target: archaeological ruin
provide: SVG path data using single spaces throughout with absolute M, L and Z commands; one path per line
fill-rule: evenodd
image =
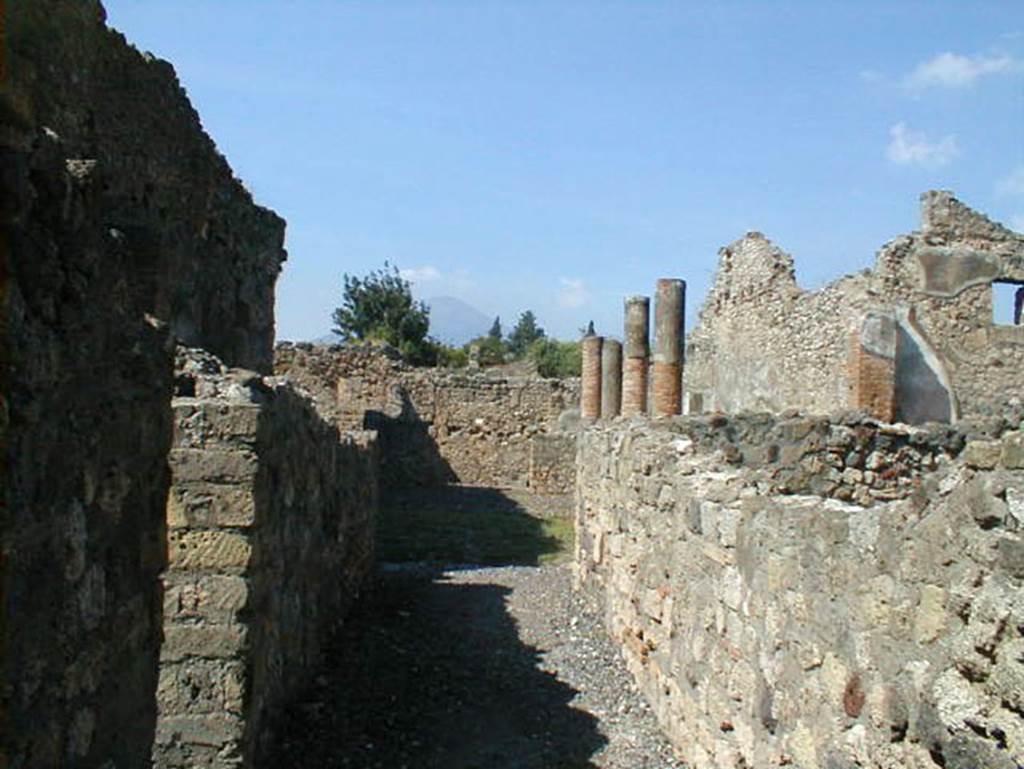
M 921 228 L 881 247 L 874 267 L 810 292 L 797 286 L 792 258 L 757 232 L 721 249 L 717 276 L 693 330 L 685 332 L 686 275 L 658 280 L 652 295 L 624 299 L 622 339 L 592 334 L 581 339 L 582 376 L 564 381 L 411 367 L 382 346 L 274 343 L 275 282 L 286 260 L 283 219 L 254 202 L 200 123 L 170 64 L 136 50 L 108 25 L 96 0 L 37 0 L 5 6 L 2 108 L 5 495 L 0 573 L 0 768 L 257 767 L 275 738 L 274 719 L 317 672 L 332 632 L 351 619 L 373 576 L 381 492 L 458 486 L 573 499 L 575 588 L 599 613 L 622 659 L 678 755 L 695 769 L 791 767 L 802 769 L 1020 769 L 1024 758 L 1024 325 L 993 320 L 993 285 L 1024 285 L 1024 239 L 940 190 L 923 194 Z
M 718 275 L 685 348 L 685 375 L 676 369 L 659 387 L 659 361 L 682 360 L 677 305 L 661 299 L 668 281 L 659 281 L 654 361 L 636 354 L 640 370 L 653 369 L 652 416 L 670 419 L 590 420 L 577 452 L 575 582 L 598 603 L 630 669 L 683 758 L 693 767 L 1018 767 L 1024 758 L 1024 591 L 1024 465 L 1021 397 L 1024 325 L 994 322 L 991 284 L 1022 280 L 1024 238 L 964 206 L 946 191 L 922 195 L 922 229 L 882 247 L 875 270 L 842 279 L 814 293 L 801 290 L 795 282 L 793 260 L 758 232 L 722 249 Z M 602 372 L 593 364 L 583 370 L 583 410 Z M 625 302 L 625 339 L 635 336 L 638 298 Z M 688 417 L 674 394 L 684 381 Z M 619 383 L 604 374 L 605 391 Z
M 751 233 L 721 250 L 717 276 L 702 309 L 699 323 L 687 342 L 687 389 L 692 411 L 782 411 L 791 408 L 822 414 L 847 406 L 862 409 L 879 419 L 916 424 L 928 421 L 955 422 L 958 418 L 997 414 L 1001 404 L 1019 395 L 1024 348 L 1024 326 L 995 324 L 993 317 L 993 284 L 1024 284 L 1024 238 L 965 206 L 948 192 L 934 191 L 922 195 L 921 229 L 891 241 L 878 252 L 874 269 L 840 279 L 813 293 L 797 287 L 792 258 L 759 233 Z

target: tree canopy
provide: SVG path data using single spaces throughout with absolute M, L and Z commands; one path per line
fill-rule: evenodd
M 579 342 L 566 342 L 541 337 L 530 346 L 529 353 L 536 365 L 538 374 L 543 377 L 563 378 L 580 376 L 581 370 L 581 355 Z
M 405 359 L 415 364 L 432 364 L 437 358 L 436 344 L 427 337 L 429 326 L 429 309 L 425 303 L 413 299 L 409 282 L 401 277 L 397 267 L 385 261 L 384 267 L 361 277 L 344 274 L 342 304 L 334 310 L 332 317 L 335 327 L 331 330 L 344 341 L 359 340 L 383 341 L 397 348 Z
M 508 346 L 513 355 L 518 358 L 525 354 L 536 340 L 544 338 L 545 334 L 544 330 L 537 325 L 535 317 L 531 310 L 527 310 L 521 314 L 516 325 L 508 336 Z

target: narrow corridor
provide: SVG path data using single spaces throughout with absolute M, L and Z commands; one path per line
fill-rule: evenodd
M 337 634 L 312 687 L 278 727 L 278 744 L 265 767 L 350 767 L 478 769 L 669 769 L 680 766 L 634 686 L 599 620 L 571 590 L 569 565 L 436 568 L 414 564 L 385 564 L 373 592 L 364 599 Z

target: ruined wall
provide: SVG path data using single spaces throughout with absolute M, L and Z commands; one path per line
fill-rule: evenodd
M 343 428 L 366 425 L 380 432 L 383 482 L 391 486 L 436 485 L 453 482 L 495 486 L 525 486 L 529 484 L 531 447 L 534 437 L 569 432 L 565 418 L 560 425 L 559 417 L 579 403 L 579 380 L 492 378 L 485 375 L 409 367 L 380 349 L 370 346 L 329 347 L 283 343 L 276 348 L 275 370 L 309 391 L 323 414 Z M 564 458 L 563 467 L 546 469 L 544 475 L 572 475 L 573 451 L 547 455 L 548 460 Z
M 189 394 L 174 398 L 174 441 L 170 456 L 172 484 L 168 507 L 168 568 L 164 576 L 164 643 L 161 652 L 158 725 L 153 758 L 155 767 L 250 767 L 271 733 L 268 715 L 298 689 L 320 656 L 324 634 L 342 618 L 372 569 L 374 519 L 377 496 L 377 452 L 373 433 L 342 434 L 322 420 L 308 401 L 282 382 L 239 370 L 225 371 L 214 358 L 193 352 L 183 356 L 178 390 Z
M 1013 769 L 1024 759 L 1024 437 L 1018 413 L 1011 425 L 997 419 L 974 423 L 966 435 L 953 429 L 907 429 L 851 419 L 841 422 L 801 418 L 684 418 L 652 428 L 639 422 L 591 426 L 581 436 L 577 501 L 577 582 L 604 607 L 609 633 L 621 643 L 626 662 L 677 748 L 695 768 L 734 767 Z
M 557 432 L 548 434 L 537 434 L 532 437 L 529 448 L 529 457 L 528 488 L 540 494 L 572 494 L 575 487 L 575 463 L 577 442 L 575 433 Z
M 792 258 L 755 232 L 721 250 L 718 274 L 688 344 L 686 386 L 691 402 L 700 402 L 706 411 L 764 410 L 778 412 L 791 407 L 824 414 L 844 406 L 862 407 L 880 417 L 891 399 L 895 419 L 912 423 L 996 413 L 1018 394 L 1024 362 L 1024 326 L 993 325 L 992 281 L 1024 281 L 1024 238 L 985 218 L 942 191 L 922 195 L 922 229 L 888 243 L 879 251 L 874 269 L 841 279 L 814 293 L 797 287 Z M 879 317 L 886 319 L 897 332 L 887 361 L 875 346 L 867 352 L 876 360 L 866 367 L 863 353 L 851 347 L 851 339 L 869 337 Z M 892 382 L 878 381 L 878 374 L 891 370 Z
M 138 52 L 103 24 L 102 6 L 88 0 L 33 0 L 3 4 L 0 111 L 0 249 L 5 279 L 2 284 L 6 431 L 3 521 L 0 749 L 12 766 L 142 766 L 147 761 L 154 730 L 160 615 L 159 573 L 166 558 L 163 515 L 168 486 L 167 453 L 171 438 L 172 353 L 170 332 L 215 350 L 231 363 L 269 369 L 272 343 L 273 286 L 282 258 L 283 221 L 251 200 L 202 129 L 169 64 Z

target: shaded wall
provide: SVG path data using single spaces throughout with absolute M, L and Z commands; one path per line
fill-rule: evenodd
M 975 425 L 971 434 L 879 426 L 873 422 L 759 418 L 682 419 L 654 428 L 634 423 L 591 427 L 582 434 L 577 492 L 577 583 L 604 607 L 608 631 L 621 644 L 626 662 L 669 736 L 695 769 L 726 766 L 826 768 L 1013 769 L 1024 760 L 1024 537 L 1024 437 L 1017 418 L 1010 429 L 1000 420 Z
M 192 350 L 177 383 L 185 394 L 174 399 L 175 434 L 170 457 L 172 483 L 168 507 L 168 568 L 164 575 L 164 642 L 161 654 L 158 725 L 153 757 L 155 767 L 251 767 L 271 740 L 274 710 L 293 696 L 320 659 L 324 637 L 344 616 L 372 571 L 375 513 L 377 505 L 377 447 L 374 433 L 340 433 L 321 419 L 308 401 L 282 382 L 239 370 L 223 370 L 215 359 Z
M 3 629 L 0 749 L 13 766 L 141 766 L 148 758 L 154 727 L 161 596 L 157 577 L 165 561 L 164 511 L 169 479 L 166 458 L 171 438 L 172 332 L 216 350 L 230 362 L 268 370 L 273 332 L 273 286 L 282 258 L 283 221 L 253 202 L 204 132 L 169 64 L 139 53 L 104 25 L 102 6 L 88 0 L 33 0 L 4 3 L 0 152 L 4 330 L 6 431 L 2 561 Z
M 276 347 L 275 371 L 310 392 L 322 414 L 343 429 L 365 425 L 380 432 L 383 483 L 394 486 L 437 485 L 454 482 L 494 486 L 528 486 L 531 476 L 531 453 L 535 438 L 563 433 L 560 417 L 579 404 L 579 381 L 575 379 L 492 378 L 485 375 L 409 367 L 380 347 L 354 345 L 345 347 L 282 343 Z M 545 477 L 572 476 L 573 451 L 546 452 L 541 461 L 550 465 L 541 472 Z M 551 467 L 550 462 L 562 459 L 560 467 Z

